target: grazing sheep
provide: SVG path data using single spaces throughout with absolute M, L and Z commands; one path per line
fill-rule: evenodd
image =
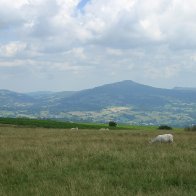
M 101 128 L 98 130 L 103 131 L 107 130 L 108 132 L 109 128 Z
M 78 130 L 78 127 L 74 127 L 76 128 L 72 128 L 69 130 Z
M 152 139 L 151 139 L 150 143 L 160 142 L 163 143 L 172 143 L 173 141 L 173 135 L 171 134 L 162 134 L 164 135 L 159 135 Z

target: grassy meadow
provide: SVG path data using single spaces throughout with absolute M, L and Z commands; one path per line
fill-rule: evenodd
M 41 127 L 44 128 L 67 129 L 71 129 L 69 128 L 77 127 L 80 129 L 92 129 L 109 128 L 115 130 L 140 130 L 144 128 L 146 129 L 144 130 L 154 130 L 158 128 L 155 126 L 140 126 L 134 125 L 136 126 L 124 124 L 118 124 L 118 126 L 116 127 L 108 127 L 108 124 L 89 123 L 70 122 L 66 122 L 54 120 L 46 119 L 47 120 L 39 119 L 20 118 L 4 118 L 0 117 L 0 124 L 5 125 L 10 125 L 35 128 Z
M 142 130 L 119 130 L 101 131 L 93 129 L 86 129 L 75 131 L 69 129 L 37 128 L 20 127 L 9 125 L 0 125 L 0 195 L 10 196 L 17 195 L 23 196 L 30 195 L 50 195 L 89 196 L 110 195 L 114 196 L 135 195 L 140 196 L 144 195 L 157 196 L 161 195 L 170 196 L 189 196 L 196 195 L 196 133 L 192 132 L 185 132 L 181 130 L 175 131 L 168 131 L 173 133 L 175 142 L 172 144 L 149 144 L 147 140 L 164 131 L 140 129 Z

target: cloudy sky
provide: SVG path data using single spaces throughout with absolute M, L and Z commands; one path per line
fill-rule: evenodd
M 0 0 L 0 89 L 7 89 L 21 92 L 25 92 L 43 90 L 58 91 L 67 90 L 78 90 L 123 80 L 131 80 L 156 87 L 169 88 L 176 86 L 196 87 L 196 4 L 195 0 L 90 0 Z

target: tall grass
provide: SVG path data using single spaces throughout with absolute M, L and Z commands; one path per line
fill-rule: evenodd
M 184 130 L 187 131 L 196 131 L 196 125 L 192 125 L 194 126 L 185 127 Z
M 148 140 L 158 133 L 154 132 L 145 132 L 145 130 L 135 132 L 125 131 L 107 131 L 85 130 L 73 131 L 61 129 L 26 128 L 8 127 L 0 127 L 0 195 L 69 195 L 73 196 L 112 195 L 116 196 L 123 195 L 175 195 L 196 195 L 196 158 L 195 154 L 196 146 L 196 135 L 191 132 L 173 132 L 175 144 L 157 144 L 149 145 Z

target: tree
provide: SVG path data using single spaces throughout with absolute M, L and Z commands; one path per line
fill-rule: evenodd
M 110 121 L 109 124 L 110 127 L 116 127 L 117 125 L 118 124 L 114 121 Z
M 167 125 L 160 125 L 158 128 L 158 129 L 163 130 L 172 130 L 172 127 L 171 127 Z

